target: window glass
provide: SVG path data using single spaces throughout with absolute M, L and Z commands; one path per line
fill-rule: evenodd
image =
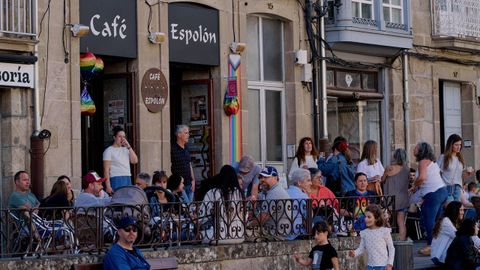
M 386 7 L 383 7 L 383 11 L 384 19 L 385 21 L 390 22 L 391 20 L 390 12 L 390 8 Z
M 267 157 L 267 161 L 282 161 L 282 126 L 281 115 L 282 117 L 281 108 L 281 91 L 270 91 L 266 90 L 265 93 L 266 129 L 266 135 Z
M 370 4 L 362 3 L 362 16 L 360 17 L 364 18 L 371 19 L 373 18 L 372 13 L 372 5 Z
M 248 154 L 252 156 L 256 161 L 261 160 L 261 146 L 260 148 L 261 143 L 260 130 L 261 130 L 260 123 L 260 91 L 255 89 L 249 89 L 248 94 Z
M 365 73 L 363 74 L 362 75 L 362 88 L 366 90 L 376 90 L 375 79 L 375 78 L 374 74 L 369 73 Z
M 334 71 L 332 70 L 327 70 L 326 76 L 327 86 L 333 86 L 335 85 L 334 78 Z
M 337 71 L 337 87 L 344 88 L 360 89 L 361 87 L 360 74 L 361 73 Z
M 392 8 L 391 13 L 391 22 L 396 23 L 402 24 L 402 13 L 401 9 L 398 9 Z
M 248 49 L 247 49 L 248 79 L 250 80 L 259 81 L 260 79 L 259 43 L 259 21 L 258 17 L 253 17 L 249 16 L 247 19 L 247 32 L 248 30 L 247 45 Z
M 281 22 L 277 20 L 268 19 L 262 18 L 263 50 L 263 72 L 265 81 L 283 81 L 282 55 L 282 39 Z

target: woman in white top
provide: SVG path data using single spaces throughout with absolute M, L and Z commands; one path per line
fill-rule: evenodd
M 106 149 L 103 154 L 103 160 L 104 176 L 106 179 L 106 192 L 110 194 L 114 191 L 123 186 L 131 185 L 131 178 L 130 163 L 135 165 L 138 161 L 138 157 L 127 140 L 124 129 L 120 126 L 115 126 L 113 129 L 113 144 Z
M 380 184 L 381 179 L 384 174 L 384 168 L 380 160 L 377 158 L 378 146 L 377 142 L 372 140 L 367 140 L 364 144 L 362 153 L 360 161 L 357 166 L 357 173 L 361 172 L 367 175 L 368 185 L 367 189 L 375 192 L 380 195 L 383 195 Z
M 441 170 L 441 174 L 443 180 L 447 186 L 449 196 L 448 200 L 461 201 L 461 190 L 463 186 L 462 178 L 473 175 L 473 172 L 468 172 L 464 170 L 465 166 L 464 158 L 461 152 L 463 140 L 460 136 L 456 134 L 451 134 L 447 140 L 446 147 L 444 152 L 438 159 L 437 163 Z
M 200 227 L 200 233 L 202 236 L 202 242 L 205 243 L 217 242 L 223 244 L 234 244 L 243 243 L 245 236 L 245 220 L 243 208 L 243 203 L 244 197 L 241 191 L 235 169 L 229 165 L 224 165 L 218 174 L 213 177 L 212 188 L 206 192 L 202 202 L 199 207 L 198 213 L 200 217 L 199 221 Z M 214 205 L 218 203 L 218 208 Z
M 417 177 L 410 192 L 414 192 L 418 191 L 423 199 L 423 202 L 421 208 L 421 221 L 425 228 L 427 235 L 427 246 L 418 251 L 419 253 L 426 256 L 429 256 L 431 251 L 432 233 L 435 222 L 441 215 L 443 206 L 447 200 L 448 194 L 446 187 L 440 175 L 440 169 L 435 162 L 435 158 L 432 147 L 427 142 L 419 142 L 414 149 L 414 154 L 418 163 Z
M 444 214 L 442 219 L 438 220 L 433 230 L 433 234 L 431 255 L 431 259 L 436 265 L 440 265 L 444 264 L 448 248 L 455 237 L 456 231 L 462 220 L 464 215 L 464 208 L 461 203 L 456 201 L 451 201 L 447 206 Z
M 318 158 L 318 152 L 313 143 L 312 139 L 309 137 L 305 137 L 300 140 L 295 157 L 291 165 L 289 173 L 289 178 L 291 178 L 292 173 L 295 169 L 302 168 L 306 169 L 311 168 L 318 168 L 316 163 Z

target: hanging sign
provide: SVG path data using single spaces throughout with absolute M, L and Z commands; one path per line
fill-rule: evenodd
M 171 3 L 169 6 L 169 56 L 171 62 L 188 63 L 208 65 L 216 66 L 219 65 L 219 45 L 220 41 L 219 30 L 219 15 L 218 10 L 195 4 L 185 3 Z
M 90 30 L 88 34 L 80 39 L 80 48 L 81 52 L 90 52 L 101 55 L 114 56 L 130 58 L 137 58 L 137 42 L 136 1 L 128 0 L 80 0 L 80 23 L 84 25 L 89 26 Z
M 145 105 L 150 112 L 155 113 L 160 112 L 166 104 L 168 96 L 168 86 L 167 81 L 164 75 L 159 68 L 152 68 L 147 70 L 142 78 L 141 87 L 142 98 Z
M 0 86 L 22 87 L 33 88 L 34 86 L 34 65 L 5 63 L 0 63 Z

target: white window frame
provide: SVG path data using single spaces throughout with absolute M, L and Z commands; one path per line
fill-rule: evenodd
M 362 8 L 362 4 L 369 4 L 370 6 L 372 17 L 370 18 L 365 18 L 363 19 L 368 19 L 375 20 L 375 12 L 374 7 L 375 1 L 373 0 L 352 0 L 352 6 L 354 2 L 355 3 L 359 3 L 360 13 L 360 17 L 357 17 L 358 18 L 364 18 L 362 17 L 361 17 L 363 12 Z M 353 14 L 352 13 L 352 16 L 355 17 L 357 16 L 353 16 Z M 352 9 L 353 11 L 353 6 Z
M 269 17 L 258 15 L 250 15 L 258 18 L 258 23 L 259 29 L 258 33 L 259 51 L 259 61 L 260 81 L 248 81 L 248 91 L 253 90 L 259 91 L 259 102 L 260 106 L 259 110 L 260 114 L 260 160 L 256 160 L 257 163 L 263 166 L 270 165 L 278 168 L 279 166 L 283 167 L 282 173 L 286 173 L 287 169 L 286 144 L 286 121 L 285 88 L 285 72 L 284 57 L 281 58 L 282 71 L 282 81 L 264 81 L 264 74 L 263 51 L 263 18 L 273 19 Z M 266 108 L 265 103 L 266 105 L 266 91 L 276 91 L 281 92 L 281 116 L 282 148 L 282 161 L 271 161 L 267 160 L 267 148 L 266 141 L 267 143 L 266 132 Z M 285 51 L 284 46 L 284 24 L 282 21 L 281 26 L 281 37 L 282 43 L 281 45 L 282 57 Z
M 390 19 L 392 18 L 392 9 L 399 9 L 400 11 L 401 16 L 401 20 L 400 24 L 402 24 L 404 23 L 403 8 L 403 0 L 400 1 L 400 5 L 398 5 L 392 4 L 392 0 L 387 0 L 390 2 L 388 3 L 383 3 L 383 0 L 382 1 L 382 13 L 384 7 L 388 8 L 390 12 Z M 389 22 L 396 23 L 391 21 L 387 21 Z

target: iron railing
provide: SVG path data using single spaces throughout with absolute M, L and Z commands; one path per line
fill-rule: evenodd
M 474 38 L 480 38 L 480 1 L 476 0 L 434 0 L 432 9 L 433 23 L 433 34 L 440 36 L 458 37 L 463 38 L 469 37 Z
M 359 197 L 313 200 L 234 201 L 195 202 L 190 204 L 179 203 L 156 205 L 111 205 L 106 207 L 78 208 L 45 208 L 33 210 L 24 210 L 14 209 L 0 210 L 0 254 L 2 258 L 42 256 L 58 254 L 104 253 L 117 239 L 115 221 L 125 215 L 132 216 L 137 220 L 140 228 L 135 246 L 156 249 L 182 245 L 205 244 L 239 243 L 245 241 L 277 241 L 310 238 L 310 229 L 315 221 L 324 220 L 330 225 L 333 235 L 342 236 L 354 235 L 363 228 L 363 211 L 369 203 L 379 204 L 384 211 L 386 217 L 392 222 L 391 226 L 396 227 L 394 215 L 394 196 L 382 196 L 380 197 Z M 54 220 L 46 220 L 40 216 L 48 216 Z
M 36 35 L 36 24 L 35 26 L 36 19 L 36 15 L 37 9 L 35 0 L 0 0 L 0 35 L 7 35 L 35 37 Z

